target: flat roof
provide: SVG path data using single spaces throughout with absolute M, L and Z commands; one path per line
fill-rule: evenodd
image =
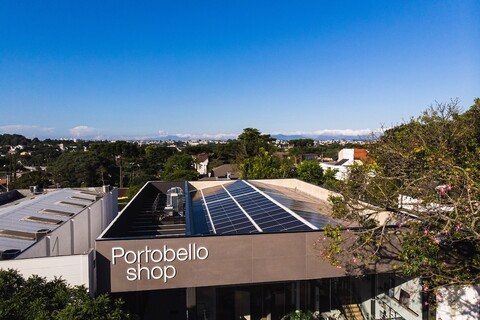
M 328 224 L 332 225 L 345 224 L 345 222 L 333 218 L 331 208 L 325 196 L 321 197 L 320 194 L 325 194 L 329 191 L 296 179 L 278 179 L 274 180 L 252 180 L 163 182 L 159 181 L 147 183 L 117 217 L 100 238 L 107 239 L 177 237 L 215 235 L 235 235 L 261 233 L 304 232 L 321 230 Z M 185 208 L 178 213 L 166 212 L 162 211 L 166 206 L 168 189 L 181 187 L 185 196 Z
M 18 250 L 23 251 L 35 243 L 39 240 L 39 234 L 44 235 L 54 230 L 93 203 L 103 194 L 89 189 L 59 189 L 43 194 L 38 194 L 24 198 L 20 201 L 8 205 L 0 206 L 0 251 L 11 250 Z

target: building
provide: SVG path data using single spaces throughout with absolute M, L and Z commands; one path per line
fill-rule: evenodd
M 368 158 L 366 149 L 349 149 L 343 148 L 345 149 L 340 150 L 338 154 L 338 160 L 331 162 L 325 162 L 319 163 L 323 170 L 329 169 L 337 171 L 335 178 L 339 180 L 345 180 L 347 176 L 348 172 L 348 167 L 354 164 L 361 164 L 365 162 Z
M 209 158 L 209 154 L 207 153 L 202 153 L 193 157 L 194 159 L 194 167 L 195 169 L 199 174 L 204 176 L 208 174 L 208 168 Z
M 85 285 L 93 295 L 95 291 L 95 277 L 94 248 L 96 239 L 117 214 L 117 189 L 109 190 L 105 188 L 84 188 L 80 189 L 61 189 L 49 190 L 35 194 L 26 192 L 22 197 L 18 191 L 0 194 L 5 200 L 0 207 L 0 269 L 17 269 L 25 277 L 36 274 L 50 280 L 56 277 L 61 277 L 72 285 Z
M 419 279 L 402 279 L 394 275 L 395 256 L 389 256 L 372 264 L 362 265 L 350 259 L 334 267 L 322 259 L 323 230 L 326 224 L 358 227 L 350 222 L 333 219 L 327 199 L 331 191 L 294 179 L 271 180 L 242 180 L 167 182 L 150 182 L 145 185 L 96 241 L 97 293 L 108 292 L 124 299 L 131 311 L 147 319 L 280 319 L 293 310 L 312 310 L 324 317 L 338 317 L 342 314 L 352 319 L 423 319 L 428 309 L 424 304 Z
M 237 179 L 240 177 L 240 173 L 236 165 L 228 164 L 224 164 L 219 166 L 212 169 L 210 175 L 210 177 L 218 179 L 233 179 L 231 180 Z

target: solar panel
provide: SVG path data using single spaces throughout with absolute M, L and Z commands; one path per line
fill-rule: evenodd
M 199 214 L 203 214 L 210 233 L 223 234 L 240 234 L 262 232 L 301 231 L 312 230 L 311 226 L 304 223 L 302 219 L 288 211 L 280 204 L 274 201 L 263 193 L 242 180 L 238 180 L 229 184 L 204 189 L 201 191 L 202 197 L 195 195 L 193 198 L 192 209 Z

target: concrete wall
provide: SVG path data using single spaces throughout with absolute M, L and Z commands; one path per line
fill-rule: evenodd
M 336 195 L 336 193 L 326 189 L 303 181 L 296 179 L 262 179 L 260 182 L 262 183 L 289 188 L 306 194 L 322 200 L 327 201 L 330 195 Z

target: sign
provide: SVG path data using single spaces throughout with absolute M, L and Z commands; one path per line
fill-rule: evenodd
M 128 281 L 153 280 L 161 280 L 166 284 L 169 279 L 173 279 L 177 274 L 177 269 L 173 264 L 180 262 L 200 260 L 204 260 L 208 258 L 209 252 L 207 248 L 202 246 L 198 246 L 194 243 L 189 243 L 187 246 L 176 249 L 169 248 L 166 244 L 161 248 L 150 248 L 148 244 L 141 250 L 126 250 L 122 247 L 112 247 L 111 252 L 111 262 L 113 266 L 119 263 L 124 263 L 128 265 L 125 276 Z

